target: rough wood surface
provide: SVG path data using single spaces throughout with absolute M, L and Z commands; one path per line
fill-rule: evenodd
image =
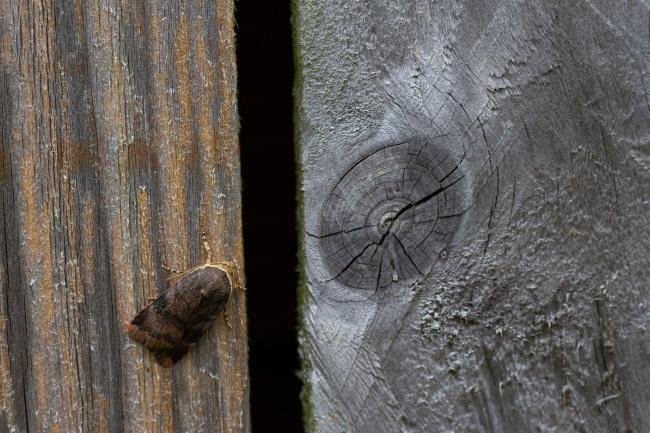
M 313 432 L 540 432 L 641 433 L 650 431 L 650 265 L 650 18 L 648 1 L 579 0 L 574 2 L 499 0 L 378 0 L 296 0 L 295 19 L 300 79 L 298 85 L 299 129 L 303 200 L 305 277 L 301 339 L 306 385 L 306 414 Z
M 123 328 L 148 301 L 167 288 L 168 269 L 184 270 L 206 262 L 200 229 L 203 225 L 214 260 L 242 261 L 233 15 L 233 1 L 26 1 L 0 0 L 0 187 L 2 214 L 0 221 L 0 432 L 240 432 L 249 430 L 245 301 L 243 289 L 234 291 L 225 312 L 196 347 L 171 370 L 158 367 L 150 353 L 128 338 Z

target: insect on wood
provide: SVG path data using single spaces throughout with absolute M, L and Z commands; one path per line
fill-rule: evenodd
M 192 269 L 180 275 L 175 283 L 156 299 L 139 312 L 127 327 L 127 333 L 134 340 L 143 345 L 153 353 L 156 360 L 160 365 L 167 368 L 171 367 L 182 358 L 193 345 L 198 342 L 212 322 L 223 309 L 231 294 L 234 265 L 227 262 L 216 264 L 206 264 Z

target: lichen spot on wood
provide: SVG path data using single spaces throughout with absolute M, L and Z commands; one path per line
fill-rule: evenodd
M 326 199 L 320 218 L 318 240 L 323 259 L 331 275 L 331 279 L 351 288 L 374 291 L 394 284 L 411 282 L 426 273 L 436 261 L 446 258 L 450 243 L 459 226 L 463 211 L 465 192 L 464 176 L 458 160 L 450 156 L 441 145 L 434 140 L 419 138 L 385 146 L 363 156 L 344 171 Z

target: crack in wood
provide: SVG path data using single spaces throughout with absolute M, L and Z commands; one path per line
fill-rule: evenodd
M 335 280 L 351 288 L 375 291 L 399 282 L 409 282 L 424 275 L 439 258 L 440 252 L 447 248 L 457 229 L 465 210 L 459 207 L 465 192 L 465 178 L 460 161 L 454 161 L 434 139 L 408 140 L 389 145 L 363 156 L 344 172 L 329 194 L 321 213 L 319 232 L 306 234 L 318 240 L 322 256 L 331 274 L 329 281 Z M 386 252 L 390 259 L 385 261 Z

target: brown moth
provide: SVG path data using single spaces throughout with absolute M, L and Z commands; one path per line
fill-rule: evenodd
M 137 342 L 143 345 L 154 354 L 155 360 L 162 366 L 167 368 L 171 367 L 184 356 L 191 347 L 200 339 L 206 330 L 223 309 L 232 291 L 231 277 L 233 268 L 230 263 L 221 263 L 217 265 L 208 264 L 194 268 L 182 274 L 173 285 L 156 299 L 141 310 L 130 323 L 127 328 L 128 335 Z

